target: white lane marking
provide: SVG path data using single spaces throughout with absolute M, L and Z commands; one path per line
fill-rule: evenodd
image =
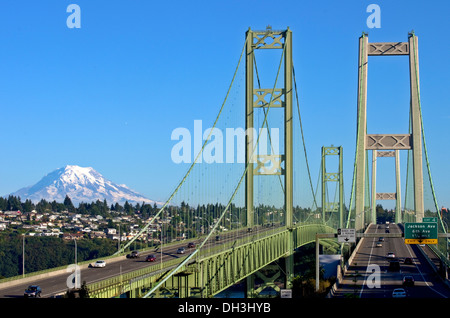
M 426 280 L 415 261 L 413 260 L 413 263 L 416 267 L 422 278 L 424 283 L 433 291 L 445 298 L 447 298 L 447 296 L 443 294 L 436 290 L 431 286 L 429 284 Z M 406 244 L 407 248 L 408 251 L 412 259 L 414 259 L 414 258 L 412 254 L 412 248 L 409 246 L 408 245 L 410 244 Z
M 370 262 L 373 250 L 373 243 L 375 242 L 375 238 L 373 238 L 372 241 L 371 249 L 370 251 L 368 264 L 370 264 Z M 361 290 L 359 296 L 359 298 L 362 298 L 362 294 L 364 289 L 364 287 L 366 283 L 366 277 L 363 282 Z M 375 233 L 377 233 L 377 229 L 378 227 L 376 224 L 375 226 Z M 367 275 L 366 276 L 367 278 Z

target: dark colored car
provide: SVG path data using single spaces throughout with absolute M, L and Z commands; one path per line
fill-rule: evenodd
M 404 261 L 403 262 L 403 263 L 408 264 L 412 264 L 412 258 L 410 257 L 406 257 Z
M 388 272 L 389 271 L 396 272 L 400 271 L 400 264 L 398 260 L 393 260 L 389 262 Z
M 195 248 L 195 243 L 193 242 L 189 242 L 188 244 L 188 248 Z
M 156 260 L 156 256 L 152 254 L 151 254 L 146 257 L 146 261 L 151 262 L 157 261 Z
M 407 257 L 404 259 L 404 264 L 413 264 L 412 259 L 413 258 Z
M 132 251 L 131 253 L 126 255 L 127 258 L 138 258 L 140 257 L 140 253 L 137 251 Z
M 37 285 L 31 285 L 25 290 L 24 295 L 24 297 L 41 297 L 41 287 Z
M 403 286 L 414 286 L 414 280 L 412 276 L 404 276 L 403 279 Z

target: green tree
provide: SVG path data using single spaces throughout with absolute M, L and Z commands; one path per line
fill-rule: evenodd
M 22 211 L 25 212 L 31 212 L 35 207 L 31 200 L 27 199 L 22 205 Z
M 69 196 L 67 194 L 66 196 L 63 203 L 66 209 L 70 212 L 75 212 L 75 208 Z

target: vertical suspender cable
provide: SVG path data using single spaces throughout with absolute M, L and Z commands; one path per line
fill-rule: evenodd
M 195 165 L 202 154 L 205 147 L 207 143 L 210 139 L 214 128 L 215 128 L 220 117 L 234 82 L 243 54 L 245 50 L 245 44 L 244 45 L 239 60 L 238 64 L 236 68 L 231 82 L 221 107 L 213 125 L 208 135 L 208 136 L 203 144 L 201 149 L 197 155 L 194 161 L 191 165 L 187 172 L 169 198 L 164 204 L 159 211 L 152 220 L 145 225 L 140 232 L 136 235 L 123 247 L 117 252 L 113 255 L 122 253 L 128 246 L 148 228 L 159 215 L 166 208 L 185 181 L 190 174 Z M 246 39 L 245 43 L 249 40 Z
M 350 201 L 349 208 L 349 212 L 347 217 L 346 228 L 348 228 L 350 220 L 354 196 L 355 195 L 356 169 L 358 153 L 358 143 L 360 131 L 361 129 L 360 124 L 360 120 L 359 111 L 361 111 L 359 107 L 362 103 L 362 85 L 363 71 L 364 67 L 363 65 L 365 50 L 364 43 L 365 33 L 362 34 L 363 41 L 361 41 L 362 45 L 362 51 L 360 59 L 360 79 L 359 88 L 360 86 L 359 94 L 357 119 L 357 130 L 356 147 L 355 154 L 354 169 L 352 183 L 352 188 Z M 355 209 L 355 215 L 356 213 L 356 207 Z M 355 217 L 356 219 L 356 214 Z
M 295 92 L 297 108 L 299 119 L 300 128 L 303 146 L 304 150 L 305 158 L 310 185 L 313 196 L 313 201 L 315 206 L 317 207 L 316 196 L 315 196 L 312 182 L 311 175 L 309 167 L 307 154 L 305 141 L 304 136 L 302 123 L 299 105 L 298 92 L 297 87 L 294 66 L 293 69 L 293 75 Z
M 194 252 L 187 257 L 163 279 L 146 294 L 142 298 L 147 298 L 165 282 L 169 278 L 187 263 L 203 246 L 208 240 L 214 232 L 220 223 L 226 213 L 227 209 L 230 207 L 232 202 L 246 175 L 247 171 L 251 164 L 253 168 L 253 162 L 248 162 L 244 171 L 232 195 L 224 209 L 215 223 L 209 234 L 208 234 L 204 240 Z M 272 100 L 276 86 L 284 55 L 286 46 L 284 46 L 282 56 L 281 54 L 281 59 L 277 73 L 274 86 L 272 90 L 271 98 L 269 104 L 264 120 L 261 126 L 264 127 L 267 121 L 268 114 L 271 106 Z M 259 134 L 252 152 L 252 156 L 255 151 L 260 139 L 261 134 Z

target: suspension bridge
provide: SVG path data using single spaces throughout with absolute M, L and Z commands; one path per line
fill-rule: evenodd
M 297 248 L 316 241 L 318 234 L 329 234 L 328 238 L 319 243 L 341 254 L 350 246 L 336 241 L 337 229 L 353 229 L 361 235 L 372 224 L 377 224 L 376 200 L 395 200 L 395 223 L 421 222 L 425 216 L 435 215 L 440 236 L 433 248 L 448 263 L 446 255 L 447 243 L 446 228 L 441 216 L 432 180 L 421 110 L 419 83 L 418 40 L 414 33 L 409 34 L 407 42 L 385 43 L 369 43 L 367 33 L 359 38 L 356 146 L 350 201 L 345 202 L 343 167 L 343 146 L 325 146 L 311 151 L 322 151 L 322 160 L 316 183 L 310 170 L 301 116 L 298 85 L 292 56 L 293 40 L 292 30 L 274 30 L 269 27 L 261 31 L 248 30 L 231 81 L 217 115 L 211 126 L 203 132 L 200 128 L 201 143 L 194 140 L 194 160 L 190 160 L 188 145 L 180 136 L 175 153 L 186 165 L 186 172 L 175 186 L 168 199 L 132 239 L 121 245 L 119 251 L 106 261 L 111 271 L 86 269 L 87 265 L 82 265 L 81 280 L 86 282 L 90 298 L 128 297 L 135 298 L 174 297 L 212 297 L 239 282 L 246 281 L 246 297 L 256 297 L 267 285 L 277 291 L 292 288 L 294 276 L 294 253 Z M 410 83 L 410 131 L 400 134 L 368 134 L 366 113 L 368 56 L 403 55 L 409 57 Z M 376 193 L 376 161 L 382 157 L 393 157 L 396 161 L 396 193 Z M 160 242 L 157 247 L 144 252 L 156 255 L 153 263 L 124 259 L 134 243 L 157 232 Z M 404 196 L 400 190 L 400 150 L 407 152 L 407 178 Z M 337 171 L 330 172 L 327 158 L 338 158 Z M 276 275 L 268 277 L 265 269 L 274 267 Z M 371 183 L 368 155 L 372 151 Z M 67 271 L 61 274 L 66 282 Z M 227 145 L 224 150 L 224 135 Z M 256 278 L 264 283 L 255 283 Z

